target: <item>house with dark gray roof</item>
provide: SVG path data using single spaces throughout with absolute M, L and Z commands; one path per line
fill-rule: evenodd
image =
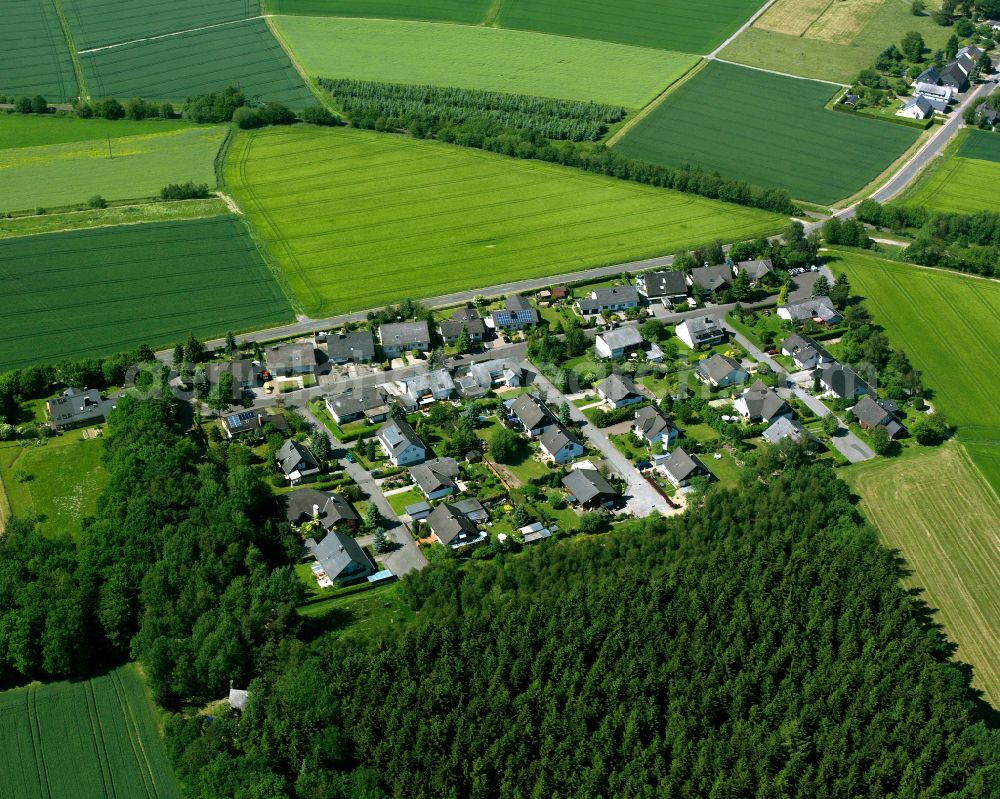
M 828 296 L 819 296 L 799 302 L 786 304 L 777 308 L 777 314 L 780 318 L 797 323 L 811 320 L 819 324 L 835 325 L 841 320 L 841 316 Z
M 408 466 L 422 462 L 426 457 L 427 451 L 426 447 L 406 420 L 393 420 L 389 421 L 380 428 L 377 434 L 377 439 L 383 452 L 394 466 Z
M 558 464 L 562 465 L 572 461 L 584 454 L 584 448 L 581 443 L 571 436 L 567 430 L 560 425 L 556 424 L 548 427 L 539 438 L 539 445 L 544 457 Z
M 646 397 L 629 376 L 616 373 L 612 373 L 598 384 L 596 388 L 597 393 L 610 407 L 615 409 L 639 403 L 645 401 Z
M 798 369 L 814 369 L 834 362 L 833 356 L 814 340 L 810 338 L 797 333 L 793 333 L 780 343 L 782 354 L 792 359 Z
M 742 273 L 746 273 L 750 282 L 751 286 L 756 286 L 765 276 L 774 272 L 773 263 L 771 259 L 756 259 L 754 260 L 747 260 L 736 263 L 733 268 L 734 276 L 738 276 Z
M 505 308 L 492 311 L 491 316 L 492 325 L 495 330 L 520 330 L 538 324 L 540 318 L 537 310 L 533 308 L 527 298 L 518 294 L 507 296 L 505 303 Z
M 895 115 L 909 119 L 920 120 L 926 119 L 934 113 L 935 107 L 930 100 L 920 94 L 905 102 L 895 113 Z
M 691 269 L 688 281 L 691 286 L 696 286 L 710 294 L 719 293 L 732 286 L 734 278 L 732 268 L 725 264 L 697 267 Z
M 780 417 L 791 417 L 792 410 L 785 400 L 780 397 L 774 390 L 758 379 L 734 401 L 734 406 L 738 413 L 751 423 L 770 423 Z
M 726 334 L 718 319 L 713 316 L 706 315 L 687 319 L 675 327 L 675 334 L 691 349 L 697 350 L 712 346 L 723 341 Z
M 286 520 L 297 528 L 310 521 L 318 521 L 327 531 L 342 526 L 348 529 L 356 529 L 360 522 L 360 518 L 352 505 L 341 495 L 335 492 L 325 492 L 310 488 L 304 488 L 282 495 L 279 499 L 284 508 Z
M 306 542 L 307 550 L 315 559 L 319 567 L 319 572 L 314 568 L 318 578 L 322 575 L 334 582 L 341 582 L 366 577 L 374 571 L 371 562 L 356 539 L 337 530 L 333 530 L 326 535 L 318 546 L 312 538 Z
M 959 93 L 965 91 L 969 86 L 969 71 L 963 68 L 960 62 L 953 60 L 946 65 L 941 71 L 940 76 L 940 81 L 942 85 L 949 86 Z
M 547 427 L 556 424 L 556 419 L 545 404 L 538 398 L 530 394 L 522 394 L 513 401 L 510 409 L 528 435 L 534 437 L 541 435 Z
M 637 289 L 632 286 L 613 286 L 597 289 L 592 291 L 589 298 L 582 298 L 576 302 L 576 307 L 579 313 L 584 316 L 589 316 L 611 312 L 618 312 L 638 307 L 640 299 Z
M 448 457 L 427 460 L 423 463 L 410 467 L 410 475 L 428 500 L 439 499 L 454 493 L 458 490 L 458 479 L 460 475 L 459 465 L 455 459 Z
M 440 322 L 439 329 L 443 340 L 448 344 L 454 345 L 461 335 L 463 330 L 467 332 L 470 342 L 481 343 L 485 337 L 486 329 L 486 324 L 476 309 L 470 306 L 466 306 L 457 310 L 447 320 Z
M 226 436 L 230 440 L 240 435 L 257 430 L 262 426 L 261 415 L 257 410 L 246 410 L 238 412 L 227 414 L 222 417 L 220 421 L 221 425 Z
M 265 351 L 268 368 L 272 376 L 289 376 L 315 373 L 318 362 L 314 345 L 311 341 L 302 343 L 285 343 L 270 347 Z
M 382 421 L 388 417 L 390 409 L 389 404 L 390 400 L 385 389 L 379 386 L 371 387 L 354 386 L 342 392 L 324 397 L 324 404 L 329 414 L 338 425 L 358 420 L 363 418 L 372 423 Z
M 660 467 L 667 478 L 674 486 L 683 488 L 690 485 L 691 481 L 697 477 L 713 478 L 714 476 L 697 456 L 689 454 L 682 448 L 678 447 L 665 459 L 660 463 Z
M 904 437 L 909 433 L 906 427 L 890 412 L 869 396 L 865 395 L 850 411 L 864 430 L 870 430 L 882 427 L 891 438 L 896 439 Z
M 380 344 L 386 357 L 391 359 L 414 350 L 424 352 L 430 350 L 430 331 L 426 320 L 389 323 L 380 325 L 378 329 L 378 335 Z
M 293 485 L 311 478 L 319 474 L 321 470 L 319 463 L 311 451 L 304 444 L 289 438 L 276 453 L 276 459 L 278 467 L 288 482 Z
M 365 329 L 351 332 L 331 333 L 326 336 L 326 344 L 328 359 L 335 364 L 356 363 L 368 363 L 374 359 L 375 351 L 374 337 L 370 330 Z
M 648 300 L 661 300 L 666 305 L 684 301 L 687 297 L 688 287 L 685 273 L 681 271 L 663 271 L 651 273 L 641 274 L 636 277 L 636 286 L 638 293 Z
M 455 549 L 477 544 L 486 540 L 486 534 L 479 529 L 469 516 L 459 510 L 454 504 L 443 502 L 436 507 L 426 519 L 433 535 L 442 545 Z
M 677 430 L 660 410 L 654 406 L 650 405 L 636 410 L 635 421 L 632 430 L 637 437 L 651 446 L 658 442 L 662 443 L 663 447 L 667 448 L 675 441 L 679 434 Z
M 562 480 L 562 484 L 569 494 L 569 500 L 580 506 L 592 508 L 604 506 L 609 508 L 616 500 L 619 494 L 610 484 L 599 471 L 593 468 L 577 468 L 571 470 Z
M 595 351 L 599 357 L 617 359 L 621 358 L 630 351 L 643 347 L 646 343 L 636 327 L 631 325 L 600 332 L 595 339 Z
M 463 514 L 472 521 L 476 523 L 486 523 L 489 519 L 489 514 L 487 510 L 477 497 L 469 497 L 450 503 L 455 510 Z
M 698 362 L 695 369 L 696 375 L 700 381 L 714 388 L 720 389 L 739 384 L 747 380 L 749 375 L 739 362 L 730 357 L 715 353 L 708 358 Z
M 219 379 L 223 374 L 230 374 L 233 378 L 233 398 L 239 400 L 243 389 L 253 389 L 262 385 L 263 367 L 258 363 L 248 359 L 238 359 L 226 362 L 210 363 L 205 366 L 205 373 L 210 385 L 214 386 L 218 385 Z
M 939 85 L 940 79 L 940 72 L 935 67 L 931 66 L 919 74 L 911 83 L 914 87 L 922 83 L 937 85 Z
M 46 401 L 45 405 L 50 427 L 56 430 L 62 430 L 101 423 L 115 406 L 114 401 L 102 399 L 99 391 L 95 389 L 80 390 L 69 387 L 58 397 Z
M 854 399 L 866 394 L 871 394 L 871 388 L 858 374 L 851 369 L 838 363 L 834 363 L 819 369 L 814 373 L 817 378 L 825 394 L 842 399 Z

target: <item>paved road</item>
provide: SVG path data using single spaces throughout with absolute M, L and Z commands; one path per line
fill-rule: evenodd
M 679 512 L 668 505 L 664 499 L 648 482 L 639 471 L 614 445 L 603 431 L 590 423 L 579 409 L 569 402 L 572 420 L 582 424 L 582 432 L 588 441 L 627 483 L 626 508 L 628 512 L 638 517 L 645 517 L 655 510 L 665 516 Z M 548 379 L 537 373 L 537 368 L 526 360 L 523 364 L 525 369 L 536 373 L 533 382 L 545 391 L 550 405 L 557 407 L 567 399 Z
M 856 463 L 868 460 L 875 457 L 874 451 L 854 433 L 848 429 L 842 419 L 838 418 L 841 427 L 831 439 L 836 449 L 852 463 Z M 822 418 L 830 414 L 830 410 L 824 403 L 801 388 L 796 388 L 791 392 L 801 400 L 818 416 Z
M 780 375 L 785 373 L 784 368 L 776 361 L 758 348 L 743 335 L 722 318 L 720 320 L 723 327 L 729 331 L 734 340 L 750 354 L 756 361 L 764 363 L 771 368 L 774 373 Z

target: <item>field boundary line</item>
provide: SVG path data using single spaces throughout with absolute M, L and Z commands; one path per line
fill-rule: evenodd
M 744 64 L 713 56 L 709 56 L 708 59 L 735 66 L 799 80 L 816 82 L 829 84 L 842 88 L 849 88 L 849 84 L 841 83 L 824 79 L 807 77 L 765 68 Z
M 89 99 L 90 95 L 87 89 L 85 77 L 79 55 L 75 45 L 70 27 L 62 9 L 61 0 L 53 0 L 54 7 L 62 29 L 73 67 L 78 86 L 77 87 L 79 97 L 83 99 Z
M 701 58 L 683 74 L 670 84 L 658 95 L 636 114 L 632 119 L 628 121 L 608 139 L 605 146 L 611 148 L 621 140 L 634 126 L 647 117 L 657 108 L 672 94 L 702 71 L 710 61 L 706 58 Z
M 75 51 L 77 55 L 87 55 L 103 51 L 140 43 L 159 40 L 196 32 L 253 21 L 259 19 L 265 19 L 264 15 L 257 16 L 217 23 L 199 27 L 177 31 L 165 34 L 160 34 L 122 42 L 115 43 L 98 47 Z
M 819 22 L 822 17 L 827 13 L 834 4 L 835 0 L 828 0 L 826 7 L 811 21 L 797 38 L 808 38 L 808 31 Z
M 106 740 L 95 694 L 92 680 L 87 680 L 82 686 L 98 761 L 99 771 L 106 795 L 117 797 L 117 792 L 111 772 Z
M 480 25 L 484 27 L 497 27 L 496 22 L 503 5 L 503 0 L 494 0 L 487 11 L 484 20 Z
M 28 685 L 27 698 L 29 725 L 32 736 L 32 740 L 35 751 L 36 767 L 38 771 L 40 787 L 44 790 L 45 799 L 51 799 L 52 795 L 45 762 L 44 749 L 40 728 L 37 716 L 37 684 Z
M 320 87 L 316 78 L 311 77 L 299 61 L 295 52 L 272 21 L 272 14 L 262 17 L 272 36 L 288 58 L 294 69 L 295 69 L 320 105 L 339 117 L 339 113 L 332 103 L 332 97 Z
M 714 60 L 719 52 L 729 45 L 755 23 L 777 0 L 767 0 L 760 8 L 729 37 L 706 56 L 707 59 Z
M 122 713 L 125 718 L 129 744 L 138 763 L 141 755 L 141 762 L 144 766 L 143 782 L 144 788 L 151 799 L 155 799 L 159 794 L 153 774 L 153 769 L 141 737 L 141 733 L 138 722 L 133 709 L 128 700 L 127 692 L 116 669 L 109 676 Z

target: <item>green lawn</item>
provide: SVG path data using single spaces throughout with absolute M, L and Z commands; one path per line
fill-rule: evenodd
M 683 51 L 701 55 L 709 52 L 739 28 L 762 4 L 761 0 L 713 0 L 709 2 L 691 2 L 687 0 L 661 0 L 653 4 L 646 0 L 618 0 L 614 3 L 597 0 L 502 0 L 496 23 L 502 27 L 534 30 L 574 37 L 605 40 L 662 49 Z
M 824 106 L 835 90 L 828 84 L 786 77 L 713 61 L 693 78 L 685 83 L 630 130 L 615 148 L 624 155 L 673 167 L 691 165 L 757 185 L 785 189 L 795 198 L 828 204 L 856 193 L 880 174 L 917 139 L 918 131 L 886 122 L 825 110 Z
M 17 516 L 25 517 L 33 515 L 38 518 L 40 531 L 47 536 L 80 536 L 83 518 L 94 515 L 99 494 L 107 482 L 107 475 L 100 461 L 103 450 L 100 439 L 83 440 L 82 431 L 76 430 L 46 441 L 43 446 L 21 446 L 21 442 L 6 442 L 0 445 L 0 479 L 12 513 Z M 22 475 L 27 478 L 23 483 L 16 477 Z
M 311 77 L 343 78 L 488 90 L 558 98 L 591 101 L 641 108 L 697 62 L 694 56 L 609 43 L 492 28 L 407 21 L 286 16 L 275 19 L 276 27 Z
M 138 121 L 126 120 L 83 119 L 73 116 L 11 114 L 0 114 L 0 150 L 12 148 L 29 147 L 102 139 L 109 137 L 118 138 L 148 134 L 172 132 L 180 129 L 193 127 L 194 123 L 184 120 L 151 119 Z
M 100 195 L 109 200 L 153 197 L 167 183 L 196 182 L 215 186 L 214 159 L 226 134 L 226 128 L 213 126 L 107 140 L 103 139 L 15 149 L 0 150 L 0 172 L 3 176 L 4 192 L 0 199 L 6 212 L 57 207 L 86 202 L 91 196 Z
M 36 363 L 108 354 L 146 343 L 154 347 L 172 344 L 193 332 L 200 337 L 219 336 L 230 330 L 257 329 L 289 320 L 292 312 L 241 221 L 233 215 L 196 220 L 120 226 L 0 240 L 0 262 L 3 266 L 6 306 L 0 318 L 0 370 Z
M 398 514 L 403 514 L 407 506 L 426 501 L 425 497 L 419 488 L 414 487 L 408 491 L 389 495 L 386 498 L 393 509 Z
M 10 95 L 32 95 L 40 93 L 50 102 L 63 102 L 76 97 L 79 93 L 68 46 L 60 24 L 54 3 L 31 0 L 5 0 L 2 7 L 3 31 L 3 46 L 0 50 L 0 92 Z
M 488 152 L 395 135 L 345 129 L 298 127 L 239 134 L 224 168 L 227 183 L 260 232 L 289 281 L 301 311 L 314 315 L 365 309 L 408 298 L 418 298 L 656 255 L 720 238 L 728 242 L 780 228 L 782 221 L 777 215 L 535 161 L 515 160 Z
M 157 713 L 136 667 L 128 665 L 89 680 L 32 685 L 0 693 L 0 772 L 4 799 L 36 799 L 40 797 L 72 797 L 76 799 L 106 799 L 110 797 L 133 797 L 147 799 L 180 799 L 180 789 L 170 767 L 158 729 Z
M 300 607 L 297 612 L 307 619 L 314 620 L 324 632 L 334 631 L 345 637 L 356 636 L 371 640 L 386 632 L 390 628 L 405 624 L 416 616 L 402 599 L 398 582 L 389 584 Z
M 958 438 L 969 447 L 969 452 L 996 490 L 1000 490 L 1000 415 L 995 398 L 1000 390 L 1000 371 L 997 367 L 997 331 L 1000 324 L 1000 284 L 951 272 L 921 269 L 905 264 L 882 260 L 866 254 L 844 251 L 836 253 L 830 267 L 836 272 L 846 271 L 855 293 L 863 296 L 876 321 L 883 326 L 893 343 L 902 347 L 933 393 L 929 401 L 958 427 Z
M 722 51 L 720 58 L 791 74 L 846 83 L 853 81 L 861 70 L 871 66 L 878 55 L 891 42 L 898 43 L 906 31 L 920 32 L 931 51 L 943 46 L 954 29 L 937 25 L 930 16 L 913 17 L 908 3 L 897 0 L 840 0 L 835 3 L 798 0 L 780 0 L 766 14 Z
M 412 20 L 449 21 L 476 25 L 484 21 L 490 8 L 494 5 L 494 0 L 265 0 L 267 11 L 273 14 L 298 14 L 312 16 L 322 16 L 376 18 L 394 18 Z
M 142 97 L 154 100 L 183 101 L 190 96 L 219 91 L 229 85 L 237 85 L 249 96 L 267 101 L 281 102 L 296 110 L 315 103 L 315 99 L 263 19 L 254 19 L 240 23 L 199 30 L 179 35 L 139 42 L 80 56 L 89 91 L 96 97 Z
M 887 546 L 898 548 L 914 573 L 906 579 L 907 586 L 923 588 L 923 596 L 958 647 L 957 659 L 971 663 L 975 670 L 973 685 L 981 689 L 994 707 L 1000 707 L 1000 663 L 995 656 L 1000 649 L 1000 562 L 997 558 L 997 521 L 1000 517 L 1000 501 L 957 441 L 936 449 L 915 448 L 896 458 L 875 460 L 845 468 L 842 472 L 862 499 L 862 510 L 877 525 Z

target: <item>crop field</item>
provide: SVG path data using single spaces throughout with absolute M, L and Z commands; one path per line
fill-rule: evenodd
M 998 206 L 997 198 L 994 188 L 1000 180 L 1000 162 L 967 158 L 950 155 L 938 160 L 932 168 L 925 172 L 901 201 L 905 205 L 922 206 L 939 211 L 967 214 L 979 211 L 996 211 Z
M 110 136 L 116 138 L 156 133 L 172 132 L 191 127 L 195 124 L 182 120 L 162 120 L 154 119 L 137 121 L 125 120 L 83 119 L 71 116 L 3 114 L 0 118 L 0 150 L 13 148 L 38 146 L 101 139 L 105 139 Z
M 472 26 L 386 20 L 360 20 L 288 16 L 274 19 L 276 26 L 309 76 L 482 89 L 574 100 L 585 100 L 641 108 L 697 62 L 692 55 L 527 32 Z
M 53 3 L 34 0 L 5 0 L 2 7 L 3 45 L 0 49 L 0 94 L 13 95 L 27 95 L 42 94 L 51 102 L 63 101 L 77 96 L 79 92 L 67 43 Z
M 916 140 L 918 131 L 898 125 L 825 110 L 823 106 L 834 93 L 831 85 L 761 72 L 715 61 L 673 92 L 625 135 L 615 147 L 624 155 L 673 167 L 689 164 L 757 185 L 786 189 L 797 199 L 829 204 L 853 194 L 875 178 Z
M 997 521 L 1000 517 L 1000 501 L 970 460 L 960 443 L 953 441 L 937 449 L 916 449 L 894 459 L 879 459 L 850 467 L 843 472 L 862 501 L 861 506 L 866 516 L 878 527 L 886 544 L 900 550 L 913 574 L 904 580 L 908 586 L 924 588 L 923 599 L 936 610 L 936 619 L 943 624 L 949 637 L 958 644 L 957 658 L 974 666 L 974 684 L 994 707 L 1000 707 L 1000 663 L 995 656 L 1000 649 L 1000 561 L 997 557 Z
M 230 215 L 200 220 L 129 225 L 0 240 L 0 277 L 4 285 L 5 308 L 0 320 L 0 370 L 69 357 L 79 358 L 121 351 L 145 343 L 154 347 L 172 344 L 191 333 L 207 338 L 234 331 L 260 328 L 290 320 L 290 307 L 240 220 Z
M 967 132 L 958 149 L 957 153 L 958 157 L 996 162 L 1000 162 L 1000 135 L 979 130 L 972 129 Z
M 260 0 L 140 0 L 124 3 L 119 0 L 62 0 L 62 4 L 76 47 L 80 50 L 101 47 L 124 42 L 258 16 L 260 12 Z
M 324 15 L 342 17 L 387 18 L 434 21 L 449 21 L 476 25 L 485 20 L 494 0 L 266 0 L 267 11 L 273 14 L 298 14 L 312 16 Z
M 214 126 L 183 129 L 143 136 L 75 142 L 63 144 L 0 150 L 0 179 L 5 187 L 0 201 L 6 204 L 5 211 L 51 208 L 86 202 L 92 196 L 101 194 L 106 200 L 129 199 L 155 196 L 164 185 L 190 180 L 215 186 L 214 159 L 226 134 L 226 128 Z
M 602 0 L 502 0 L 497 22 L 501 27 L 524 29 L 575 37 L 596 39 L 706 55 L 738 29 L 762 4 L 762 0 L 714 0 L 710 2 L 691 2 L 687 0 L 661 0 L 654 4 L 645 0 L 618 0 L 614 4 Z
M 166 752 L 159 735 L 155 710 L 133 665 L 124 667 L 87 681 L 41 684 L 0 692 L 0 795 L 6 799 L 106 799 L 113 796 L 134 799 L 180 799 L 180 790 L 168 762 Z
M 81 534 L 83 518 L 95 514 L 98 497 L 108 478 L 100 461 L 102 447 L 99 439 L 84 439 L 80 430 L 68 432 L 58 438 L 46 439 L 43 446 L 22 446 L 22 442 L 0 442 L 0 479 L 12 514 L 21 517 L 36 516 L 40 533 L 51 537 L 66 536 L 76 537 Z
M 249 96 L 267 101 L 281 102 L 294 109 L 300 109 L 313 102 L 313 96 L 263 19 L 252 20 L 88 53 L 80 56 L 89 89 L 95 97 L 142 97 L 155 100 L 182 101 L 191 96 L 217 91 L 229 85 L 239 86 Z
M 1000 369 L 996 368 L 1000 332 L 1000 283 L 940 270 L 927 270 L 858 253 L 839 252 L 831 269 L 846 272 L 851 282 L 853 292 L 864 297 L 877 322 L 884 327 L 891 341 L 904 348 L 915 368 L 922 372 L 924 382 L 933 392 L 930 402 L 958 427 L 958 438 L 969 446 L 969 453 L 996 491 L 1000 493 L 1000 414 L 995 398 L 1000 390 Z
M 301 309 L 313 315 L 369 308 L 408 297 L 417 298 L 656 255 L 720 238 L 730 241 L 780 228 L 782 220 L 776 215 L 604 177 L 546 163 L 515 160 L 490 153 L 424 140 L 348 129 L 274 128 L 240 135 L 230 151 L 225 170 L 226 183 L 256 225 L 286 276 Z
M 951 31 L 935 23 L 930 15 L 913 16 L 908 3 L 897 0 L 779 0 L 721 53 L 720 57 L 731 61 L 797 75 L 846 83 L 853 81 L 861 70 L 870 66 L 889 42 L 897 42 L 910 30 L 920 32 L 931 51 L 943 47 Z

